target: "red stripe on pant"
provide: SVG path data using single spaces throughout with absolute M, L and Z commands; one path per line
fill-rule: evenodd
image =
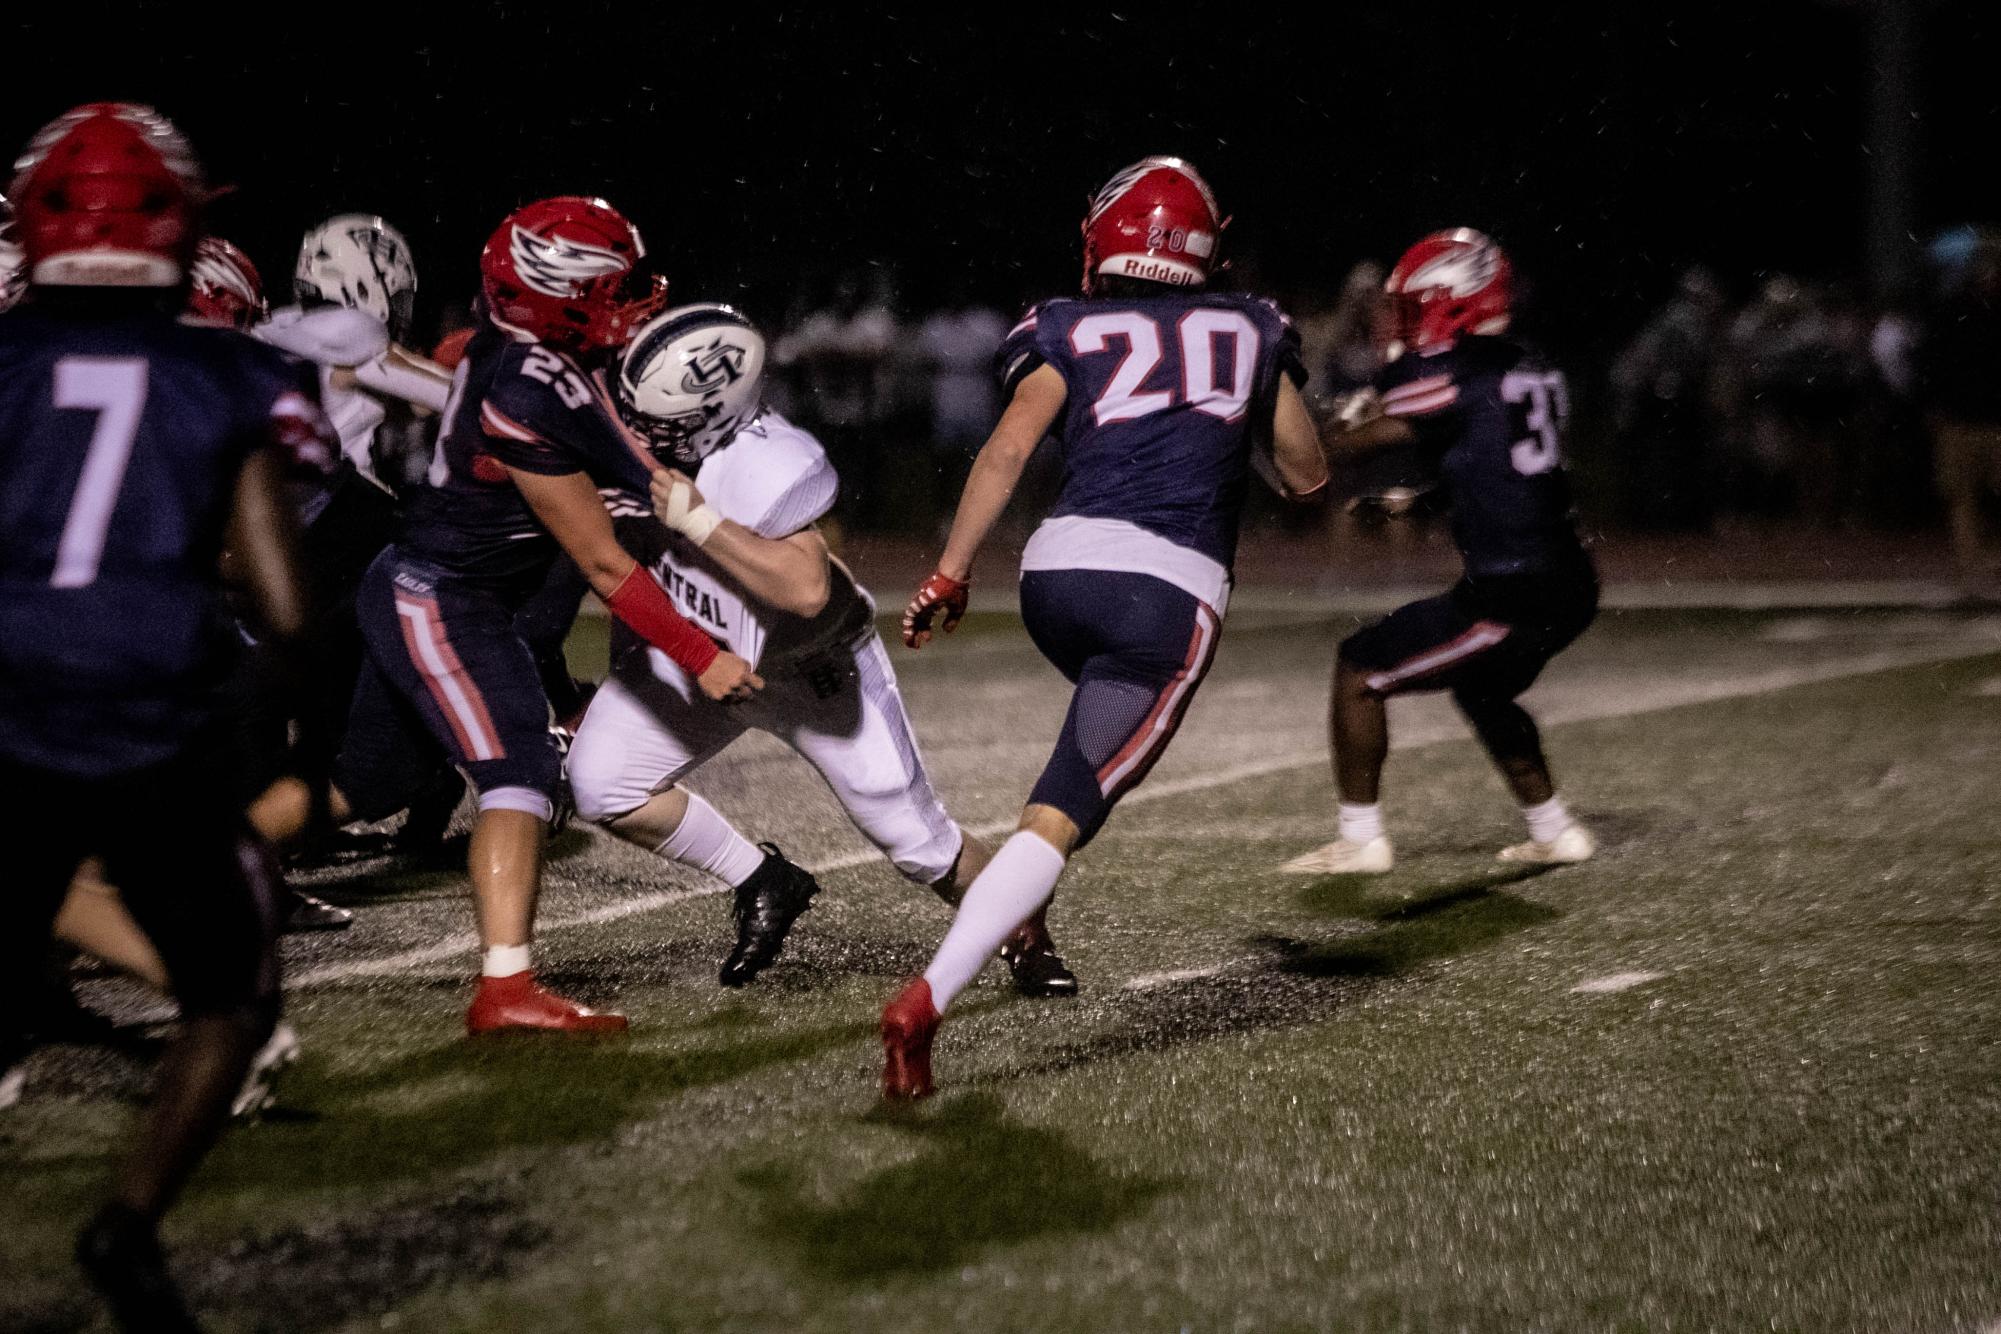
M 1126 745 L 1096 772 L 1101 791 L 1110 800 L 1142 780 L 1178 729 L 1187 704 L 1211 662 L 1219 638 L 1216 614 L 1206 603 L 1198 603 L 1195 624 L 1182 667 L 1168 683 Z
M 504 759 L 506 753 L 480 692 L 447 639 L 436 600 L 397 591 L 395 604 L 408 653 L 469 761 Z
M 1382 694 L 1410 681 L 1428 676 L 1495 647 L 1507 638 L 1511 628 L 1501 623 L 1481 620 L 1452 640 L 1412 656 L 1387 671 L 1372 673 L 1365 678 L 1365 684 L 1371 692 Z

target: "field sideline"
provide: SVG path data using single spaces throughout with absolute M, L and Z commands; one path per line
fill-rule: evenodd
M 742 742 L 694 784 L 723 810 L 822 873 L 827 890 L 779 967 L 742 996 L 713 985 L 728 926 L 712 885 L 590 832 L 563 835 L 545 892 L 545 959 L 558 983 L 634 1015 L 630 1041 L 582 1046 L 456 1040 L 471 960 L 461 876 L 369 864 L 317 877 L 362 919 L 348 936 L 291 942 L 291 1009 L 308 1051 L 272 1120 L 231 1135 L 168 1230 L 191 1288 L 222 1329 L 1471 1329 L 1987 1330 L 2001 1315 L 2001 1161 L 1997 1148 L 2001 842 L 1992 814 L 2001 621 L 1947 610 L 1614 610 L 1532 695 L 1567 794 L 1607 845 L 1598 862 L 1537 875 L 1491 861 L 1519 826 L 1477 750 L 1438 700 L 1399 705 L 1387 803 L 1400 868 L 1373 883 L 1280 877 L 1275 864 L 1331 835 L 1321 718 L 1331 648 L 1354 616 L 1253 597 L 1234 613 L 1215 670 L 1165 761 L 1066 880 L 1053 922 L 1088 990 L 1077 1002 L 1018 1002 L 991 971 L 956 1010 L 939 1047 L 940 1100 L 906 1116 L 876 1109 L 873 1014 L 943 929 L 944 909 L 865 850 L 804 764 L 761 737 Z M 145 1077 L 134 1055 L 56 1048 L 34 1059 L 24 1104 L 0 1117 L 0 1159 L 14 1188 L 0 1204 L 0 1328 L 93 1328 L 62 1255 Z M 940 791 L 968 825 L 1006 829 L 1061 717 L 1061 682 L 1002 613 L 921 654 L 894 653 Z M 154 1008 L 123 982 L 93 979 L 86 993 L 136 1023 Z

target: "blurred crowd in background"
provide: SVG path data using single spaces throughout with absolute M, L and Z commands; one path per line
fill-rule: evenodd
M 1699 534 L 1760 525 L 1797 531 L 1939 531 L 1947 538 L 1968 593 L 2001 594 L 1987 542 L 2001 488 L 2001 233 L 1965 226 L 1941 234 L 1928 249 L 1922 273 L 1899 298 L 1873 301 L 1853 285 L 1771 272 L 1734 280 L 1691 266 L 1622 346 L 1575 347 L 1538 322 L 1532 288 L 1517 332 L 1532 342 L 1544 340 L 1571 377 L 1575 408 L 1568 449 L 1587 528 Z M 773 321 L 772 406 L 825 441 L 844 478 L 837 520 L 846 530 L 931 537 L 946 528 L 971 460 L 1001 411 L 994 355 L 1027 301 L 999 300 L 967 288 L 923 309 L 903 300 L 890 267 L 869 265 L 801 283 L 791 307 Z M 1323 412 L 1373 379 L 1387 351 L 1380 263 L 1365 260 L 1335 290 L 1277 292 L 1301 334 L 1311 403 Z M 1302 528 L 1363 518 L 1359 531 L 1382 531 L 1387 516 L 1367 503 L 1399 478 L 1362 469 L 1345 479 L 1346 504 L 1301 516 L 1270 502 L 1252 510 L 1251 522 Z M 1053 493 L 1061 463 L 1047 456 L 1023 486 L 1032 499 Z M 1255 264 L 1242 265 L 1235 280 L 1256 290 Z M 1408 527 L 1422 531 L 1426 514 L 1417 506 Z

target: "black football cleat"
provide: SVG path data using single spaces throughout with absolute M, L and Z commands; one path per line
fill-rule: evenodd
M 1076 996 L 1080 989 L 1078 979 L 1055 949 L 1045 928 L 1033 923 L 1021 928 L 1001 946 L 999 954 L 1008 967 L 1018 994 L 1038 998 L 1063 998 Z
M 165 1334 L 199 1334 L 201 1327 L 184 1303 L 166 1267 L 154 1226 L 129 1207 L 108 1203 L 77 1237 L 76 1258 L 92 1285 L 110 1307 L 121 1329 Z
M 720 967 L 720 984 L 731 987 L 746 985 L 777 958 L 794 921 L 807 910 L 820 888 L 813 875 L 787 860 L 776 846 L 768 842 L 759 845 L 766 855 L 758 870 L 736 888 L 734 910 L 738 942 Z
M 288 888 L 283 930 L 286 934 L 345 930 L 352 924 L 353 915 L 350 911 L 298 890 Z

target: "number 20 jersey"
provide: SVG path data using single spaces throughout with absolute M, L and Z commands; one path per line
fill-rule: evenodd
M 1096 298 L 1051 300 L 1035 307 L 1009 335 L 1000 354 L 1001 379 L 1008 394 L 1035 369 L 1046 364 L 1063 376 L 1069 394 L 1055 433 L 1062 447 L 1066 476 L 1051 517 L 1121 521 L 1209 559 L 1226 572 L 1233 562 L 1254 447 L 1267 446 L 1281 374 L 1304 382 L 1297 335 L 1274 303 L 1256 297 L 1223 293 L 1187 292 L 1132 299 Z
M 314 475 L 332 466 L 332 434 L 317 406 L 314 374 L 277 351 L 234 331 L 183 325 L 163 312 L 37 301 L 0 317 L 0 757 L 31 767 L 94 779 L 169 760 L 215 713 L 215 687 L 233 659 L 234 641 L 222 602 L 218 563 L 237 479 L 250 452 L 268 444 Z

